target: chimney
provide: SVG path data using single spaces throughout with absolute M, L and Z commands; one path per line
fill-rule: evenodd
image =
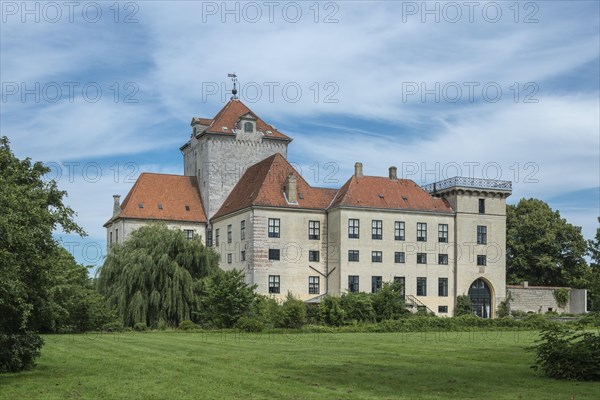
M 393 180 L 397 180 L 397 169 L 395 166 L 391 166 L 390 168 L 389 166 L 389 179 Z
M 113 217 L 115 217 L 119 214 L 121 210 L 120 203 L 120 195 L 113 195 L 114 204 L 113 205 Z
M 523 283 L 523 287 L 526 288 L 528 288 L 528 281 L 524 281 Z
M 356 162 L 355 165 L 355 176 L 358 177 L 362 177 L 363 175 L 363 166 L 361 162 Z
M 289 174 L 286 178 L 285 187 L 285 193 L 288 203 L 292 203 L 297 204 L 298 200 L 297 199 L 297 183 L 296 178 L 293 174 Z

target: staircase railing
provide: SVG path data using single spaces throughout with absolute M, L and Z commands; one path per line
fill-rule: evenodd
M 405 295 L 405 303 L 412 308 L 416 306 L 418 311 L 419 308 L 425 308 L 428 312 L 433 313 L 435 312 L 432 310 L 417 298 L 415 296 L 411 295 Z

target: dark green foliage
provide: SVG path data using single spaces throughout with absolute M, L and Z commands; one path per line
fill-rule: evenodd
M 274 298 L 262 295 L 257 295 L 255 300 L 252 305 L 249 314 L 249 316 L 257 320 L 265 327 L 281 327 L 284 325 L 283 320 L 283 310 L 281 305 Z
M 235 270 L 229 271 L 220 271 L 205 279 L 201 298 L 202 310 L 200 314 L 203 322 L 209 322 L 214 326 L 220 328 L 231 328 L 235 326 L 240 317 L 249 313 L 256 298 L 254 291 L 256 286 L 251 286 L 245 283 L 245 277 L 243 271 Z
M 241 330 L 247 332 L 261 332 L 265 329 L 265 325 L 262 321 L 255 317 L 241 316 L 237 323 L 236 327 Z
M 81 228 L 73 221 L 74 211 L 63 204 L 63 198 L 67 193 L 59 190 L 55 181 L 45 182 L 42 178 L 50 170 L 38 162 L 33 164 L 30 159 L 20 160 L 13 155 L 7 137 L 0 137 L 0 334 L 3 338 L 0 363 L 4 371 L 17 371 L 31 367 L 42 343 L 41 339 L 34 335 L 45 322 L 46 311 L 51 303 L 52 271 L 51 258 L 58 253 L 60 247 L 51 235 L 54 230 L 60 228 L 67 233 L 85 234 Z
M 511 310 L 510 303 L 512 300 L 512 296 L 511 292 L 508 292 L 506 297 L 505 300 L 504 300 L 500 302 L 498 307 L 497 316 L 500 318 L 507 317 L 511 315 Z
M 541 371 L 546 375 L 555 379 L 600 381 L 600 334 L 582 331 L 576 331 L 555 327 L 543 331 L 541 338 L 532 349 L 536 352 L 536 364 L 533 368 Z
M 193 330 L 197 328 L 197 326 L 193 321 L 189 320 L 183 320 L 185 321 L 181 321 L 178 327 L 178 329 L 184 331 L 188 331 Z
M 569 299 L 570 295 L 570 291 L 568 289 L 564 288 L 558 288 L 560 289 L 555 289 L 553 292 L 554 297 L 557 303 L 558 307 L 563 308 L 568 304 Z
M 292 294 L 288 292 L 286 299 L 282 304 L 283 322 L 283 327 L 287 328 L 298 329 L 302 327 L 306 322 L 306 306 L 303 301 L 298 299 L 294 298 Z
M 473 313 L 471 307 L 471 301 L 468 295 L 459 295 L 456 299 L 456 306 L 454 312 L 455 316 L 472 315 Z
M 373 307 L 373 298 L 371 294 L 363 293 L 344 293 L 341 297 L 341 305 L 346 314 L 346 318 L 350 321 L 363 322 L 375 322 L 375 311 Z
M 403 294 L 403 288 L 400 283 L 394 282 L 396 283 L 384 283 L 381 289 L 376 293 L 372 295 L 372 303 L 375 314 L 378 321 L 397 319 L 409 313 L 406 309 Z
M 328 296 L 323 297 L 319 306 L 319 314 L 321 322 L 333 326 L 340 326 L 344 324 L 346 314 L 344 310 L 341 305 L 340 297 L 326 295 Z
M 517 205 L 507 205 L 507 281 L 511 284 L 517 284 L 523 281 L 528 281 L 533 285 L 558 286 L 569 286 L 580 287 L 585 284 L 584 280 L 588 268 L 584 258 L 587 248 L 587 244 L 582 235 L 581 228 L 570 224 L 544 202 L 536 199 L 521 199 Z
M 218 271 L 218 255 L 211 249 L 205 247 L 200 239 L 188 240 L 182 231 L 170 229 L 164 225 L 157 224 L 143 227 L 134 231 L 127 241 L 112 248 L 100 270 L 98 285 L 100 292 L 106 296 L 111 306 L 116 310 L 124 325 L 130 327 L 140 323 L 155 329 L 161 320 L 174 327 L 178 326 L 181 321 L 191 319 L 193 310 L 198 307 L 197 296 L 202 287 L 200 279 Z
M 588 254 L 591 259 L 590 267 L 585 280 L 585 288 L 588 289 L 588 309 L 591 311 L 600 311 L 600 225 L 597 229 L 594 240 L 588 240 Z M 598 218 L 598 222 L 600 223 L 600 218 Z
M 138 322 L 134 324 L 133 329 L 138 332 L 142 332 L 148 330 L 148 326 L 144 323 L 142 322 Z

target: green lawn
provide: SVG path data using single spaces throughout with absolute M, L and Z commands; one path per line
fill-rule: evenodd
M 371 398 L 394 399 L 544 399 L 599 399 L 600 383 L 558 381 L 546 378 L 529 368 L 533 361 L 533 354 L 524 350 L 536 336 L 532 332 L 392 333 L 283 334 L 185 333 L 165 332 L 161 333 L 132 333 L 85 335 L 54 335 L 45 337 L 46 343 L 36 369 L 24 373 L 0 375 L 0 399 L 314 399 L 364 399 Z

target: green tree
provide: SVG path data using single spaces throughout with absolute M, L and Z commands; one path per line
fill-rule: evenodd
M 289 291 L 286 298 L 282 305 L 283 319 L 283 327 L 288 328 L 296 329 L 300 329 L 306 322 L 306 316 L 307 312 L 305 303 L 298 299 L 296 299 Z
M 229 271 L 220 271 L 205 279 L 202 291 L 201 299 L 202 311 L 199 313 L 203 321 L 209 322 L 214 326 L 221 328 L 233 328 L 240 318 L 250 312 L 253 304 L 256 302 L 256 295 L 254 291 L 256 285 L 251 286 L 245 283 L 245 279 L 244 272 L 239 270 L 231 270 Z
M 328 325 L 337 326 L 342 326 L 344 323 L 346 315 L 344 310 L 341 306 L 341 301 L 340 297 L 327 295 L 328 296 L 323 297 L 319 305 L 319 317 L 322 322 Z
M 471 301 L 468 295 L 459 295 L 456 299 L 456 304 L 454 312 L 454 316 L 473 315 Z
M 341 305 L 346 314 L 347 318 L 352 321 L 363 322 L 375 322 L 375 312 L 373 306 L 373 297 L 371 294 L 363 293 L 354 293 L 350 292 L 348 293 L 344 293 L 341 297 Z
M 590 268 L 587 274 L 585 288 L 588 289 L 588 302 L 590 311 L 600 311 L 600 226 L 596 229 L 596 234 L 594 239 L 588 241 L 588 254 L 591 259 Z M 600 223 L 600 218 L 598 218 L 598 222 Z
M 62 203 L 66 192 L 59 190 L 55 180 L 46 181 L 42 178 L 50 170 L 39 162 L 32 163 L 30 159 L 20 160 L 12 154 L 7 137 L 0 137 L 0 350 L 0 372 L 14 372 L 32 367 L 43 342 L 37 333 L 44 322 L 44 313 L 51 297 L 50 290 L 52 283 L 52 259 L 61 248 L 51 234 L 60 227 L 64 232 L 85 235 L 84 231 L 74 222 L 74 211 Z
M 378 321 L 393 319 L 397 319 L 409 313 L 406 308 L 403 295 L 404 289 L 401 283 L 396 282 L 392 283 L 387 283 L 386 281 L 381 289 L 372 295 L 372 302 L 376 317 Z
M 561 217 L 558 211 L 554 211 L 543 201 L 536 199 L 521 199 L 517 205 L 507 205 L 507 281 L 511 284 L 527 281 L 534 285 L 582 287 L 588 269 L 584 257 L 587 247 L 580 228 L 569 223 Z
M 133 232 L 126 242 L 112 248 L 99 272 L 98 285 L 100 292 L 106 296 L 110 304 L 116 311 L 125 326 L 133 327 L 138 324 L 154 327 L 165 323 L 176 328 L 182 321 L 191 319 L 193 310 L 198 306 L 197 296 L 201 286 L 200 279 L 217 272 L 218 255 L 211 249 L 205 247 L 199 238 L 189 241 L 182 231 L 170 229 L 164 224 L 156 224 L 139 228 Z

